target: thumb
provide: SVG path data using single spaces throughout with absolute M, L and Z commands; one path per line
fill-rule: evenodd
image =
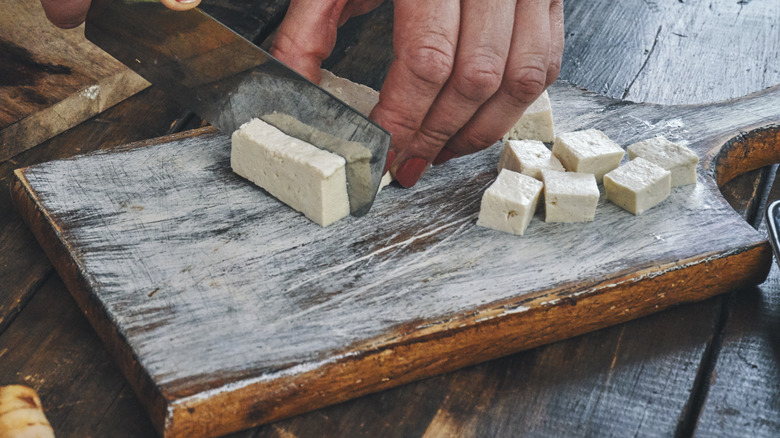
M 78 27 L 85 19 L 92 0 L 40 0 L 46 16 L 51 23 L 58 27 L 66 29 Z
M 335 45 L 339 20 L 347 0 L 292 0 L 285 16 L 274 38 L 270 51 L 272 55 L 302 75 L 316 83 L 321 80 L 321 62 L 329 56 Z
M 201 0 L 160 0 L 160 2 L 170 9 L 178 11 L 182 11 L 192 9 L 199 5 Z
M 67 29 L 76 27 L 84 22 L 88 11 L 91 4 L 91 0 L 40 0 L 42 6 L 47 17 L 51 23 L 58 27 Z M 160 0 L 167 7 L 174 10 L 181 11 L 191 9 L 197 6 L 201 0 Z

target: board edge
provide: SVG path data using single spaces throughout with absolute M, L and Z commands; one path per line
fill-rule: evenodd
M 62 231 L 54 219 L 46 214 L 24 174 L 24 169 L 16 169 L 10 185 L 11 198 L 26 226 L 30 229 L 79 307 L 105 346 L 143 405 L 149 415 L 156 430 L 160 436 L 164 436 L 169 402 L 149 374 L 145 372 L 123 336 L 110 321 L 108 313 L 99 300 L 89 297 L 89 282 L 85 273 L 71 256 L 66 244 L 61 236 Z

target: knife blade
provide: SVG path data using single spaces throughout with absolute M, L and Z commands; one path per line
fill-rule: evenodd
M 172 95 L 178 102 L 192 110 L 228 136 L 244 123 L 256 117 L 276 126 L 271 115 L 287 115 L 302 123 L 297 125 L 288 123 L 278 128 L 290 135 L 308 140 L 316 146 L 341 155 L 347 160 L 347 189 L 352 216 L 362 216 L 368 212 L 373 202 L 384 168 L 391 135 L 373 122 L 200 10 L 171 11 L 156 0 L 93 0 L 86 19 L 85 35 L 88 39 L 150 82 Z M 344 142 L 357 142 L 370 151 L 370 162 L 366 165 L 366 154 L 346 154 L 331 146 L 333 137 Z M 318 135 L 310 136 L 312 129 L 329 135 L 327 144 L 317 144 Z M 295 133 L 302 126 L 306 132 Z

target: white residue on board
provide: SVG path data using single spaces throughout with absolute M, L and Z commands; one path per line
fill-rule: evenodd
M 98 96 L 100 92 L 100 86 L 98 85 L 93 85 L 89 87 L 80 91 L 79 94 L 80 96 L 88 99 L 93 100 L 97 99 Z

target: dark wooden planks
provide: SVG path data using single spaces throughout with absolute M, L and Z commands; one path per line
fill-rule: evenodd
M 769 278 L 760 287 L 748 288 L 733 293 L 729 298 L 724 327 L 719 335 L 715 359 L 702 400 L 701 412 L 695 427 L 695 435 L 700 436 L 738 436 L 772 437 L 780 434 L 780 366 L 780 282 L 780 271 L 774 263 Z M 780 199 L 780 184 L 774 183 L 767 202 Z M 766 233 L 766 223 L 762 219 L 760 231 Z
M 57 29 L 47 21 L 39 2 L 35 0 L 2 0 L 0 7 L 5 11 L 0 18 L 0 118 L 0 162 L 34 146 L 68 129 L 147 87 L 148 83 L 114 59 L 87 41 L 83 35 L 83 27 L 69 30 Z
M 564 0 L 565 13 L 566 41 L 561 78 L 607 96 L 641 102 L 681 104 L 710 102 L 739 97 L 780 83 L 780 69 L 775 61 L 780 56 L 780 29 L 776 24 L 780 18 L 780 3 L 774 0 L 733 1 L 727 2 L 630 0 L 619 2 L 610 1 Z
M 33 387 L 41 397 L 45 412 L 57 436 L 92 436 L 133 437 L 152 436 L 154 432 L 148 419 L 114 363 L 58 277 L 52 276 L 35 295 L 11 327 L 0 335 L 0 382 L 23 384 Z

